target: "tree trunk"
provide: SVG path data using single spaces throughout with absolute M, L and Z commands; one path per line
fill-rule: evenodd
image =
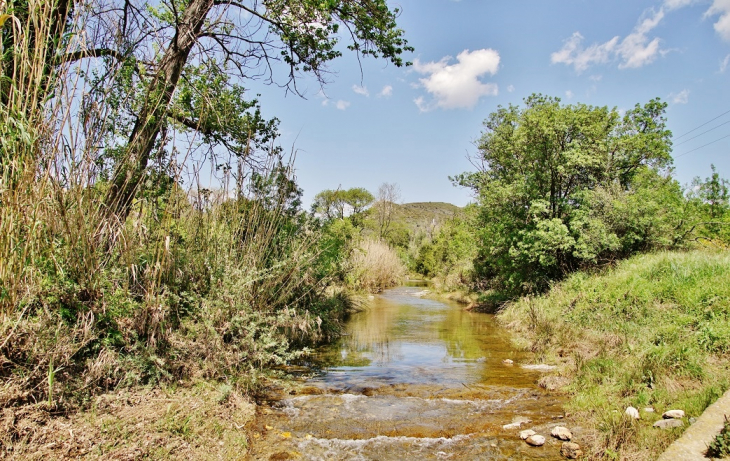
M 105 204 L 109 212 L 117 216 L 120 221 L 124 222 L 130 211 L 133 200 L 139 186 L 144 178 L 150 156 L 168 113 L 168 109 L 183 69 L 193 48 L 199 39 L 199 34 L 208 13 L 214 5 L 214 0 L 191 0 L 189 4 L 179 19 L 176 31 L 160 62 L 157 73 L 148 86 L 144 105 L 138 116 L 128 142 L 125 157 L 119 161 L 109 190 L 105 199 Z

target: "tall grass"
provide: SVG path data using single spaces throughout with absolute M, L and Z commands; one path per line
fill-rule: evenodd
M 275 188 L 234 195 L 224 187 L 217 196 L 197 187 L 185 191 L 173 158 L 164 169 L 174 174 L 152 194 L 139 194 L 126 221 L 119 222 L 102 207 L 107 184 L 98 171 L 107 113 L 83 99 L 87 83 L 82 76 L 94 73 L 91 61 L 50 68 L 45 58 L 65 51 L 48 49 L 52 42 L 31 38 L 48 36 L 55 1 L 29 0 L 26 16 L 14 16 L 13 3 L 0 1 L 0 14 L 10 14 L 3 27 L 14 30 L 13 51 L 0 61 L 3 73 L 13 77 L 0 82 L 3 97 L 0 108 L 0 210 L 0 407 L 37 402 L 65 406 L 81 403 L 99 389 L 199 376 L 256 385 L 261 369 L 286 362 L 301 352 L 291 348 L 292 341 L 305 342 L 326 333 L 321 326 L 335 327 L 345 310 L 342 299 L 327 299 L 323 292 L 329 277 L 320 267 L 323 251 L 318 230 L 288 202 L 290 196 Z M 83 30 L 89 9 L 77 8 L 75 17 L 67 18 L 68 49 L 76 50 L 84 46 L 71 31 Z M 291 179 L 292 170 L 275 158 L 258 170 L 260 178 L 280 173 Z
M 730 385 L 730 283 L 730 256 L 728 252 L 694 251 L 641 255 L 622 262 L 615 268 L 599 274 L 577 273 L 554 287 L 546 296 L 524 298 L 507 306 L 499 315 L 501 321 L 519 333 L 527 347 L 546 360 L 562 364 L 560 373 L 574 382 L 568 389 L 573 395 L 571 406 L 598 432 L 593 454 L 624 459 L 653 459 L 677 435 L 654 430 L 650 425 L 665 409 L 683 408 L 688 415 L 696 417 Z M 642 414 L 640 423 L 627 426 L 619 416 L 628 405 L 638 408 L 653 406 L 658 412 Z
M 359 244 L 352 253 L 350 262 L 351 266 L 349 277 L 351 286 L 373 292 L 379 292 L 386 288 L 399 284 L 406 275 L 406 269 L 402 261 L 394 250 L 384 242 L 377 240 L 365 238 Z

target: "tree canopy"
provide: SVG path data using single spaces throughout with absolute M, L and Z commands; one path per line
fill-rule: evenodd
M 587 265 L 601 264 L 649 247 L 675 244 L 680 237 L 673 238 L 672 223 L 680 221 L 672 210 L 681 210 L 681 188 L 667 175 L 671 162 L 671 133 L 666 129 L 664 114 L 667 105 L 656 99 L 635 107 L 621 116 L 618 110 L 581 104 L 562 105 L 559 99 L 533 94 L 525 100 L 524 106 L 499 107 L 484 123 L 485 129 L 478 144 L 480 171 L 461 175 L 454 179 L 461 184 L 474 188 L 478 195 L 480 214 L 478 227 L 480 246 L 476 267 L 481 276 L 503 289 L 515 292 L 539 290 L 566 273 Z

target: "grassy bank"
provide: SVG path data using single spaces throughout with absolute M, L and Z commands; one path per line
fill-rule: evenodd
M 620 263 L 614 268 L 595 274 L 577 273 L 555 286 L 544 296 L 523 298 L 508 305 L 499 315 L 500 321 L 518 334 L 522 346 L 535 352 L 541 360 L 559 365 L 559 373 L 542 378 L 545 387 L 561 388 L 573 395 L 568 408 L 593 434 L 590 440 L 584 441 L 593 457 L 607 459 L 653 459 L 682 432 L 680 428 L 669 432 L 653 428 L 652 423 L 661 417 L 663 411 L 676 408 L 685 410 L 687 417 L 696 417 L 729 387 L 730 372 L 730 252 L 693 251 L 689 252 L 667 252 L 637 256 Z M 634 421 L 622 416 L 627 406 L 639 407 L 642 419 Z M 654 407 L 654 413 L 644 411 Z

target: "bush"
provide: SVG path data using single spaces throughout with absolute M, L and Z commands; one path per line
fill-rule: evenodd
M 406 269 L 395 251 L 385 243 L 370 239 L 364 239 L 354 251 L 351 256 L 351 268 L 348 280 L 351 286 L 372 292 L 379 292 L 386 288 L 399 284 L 406 275 Z

